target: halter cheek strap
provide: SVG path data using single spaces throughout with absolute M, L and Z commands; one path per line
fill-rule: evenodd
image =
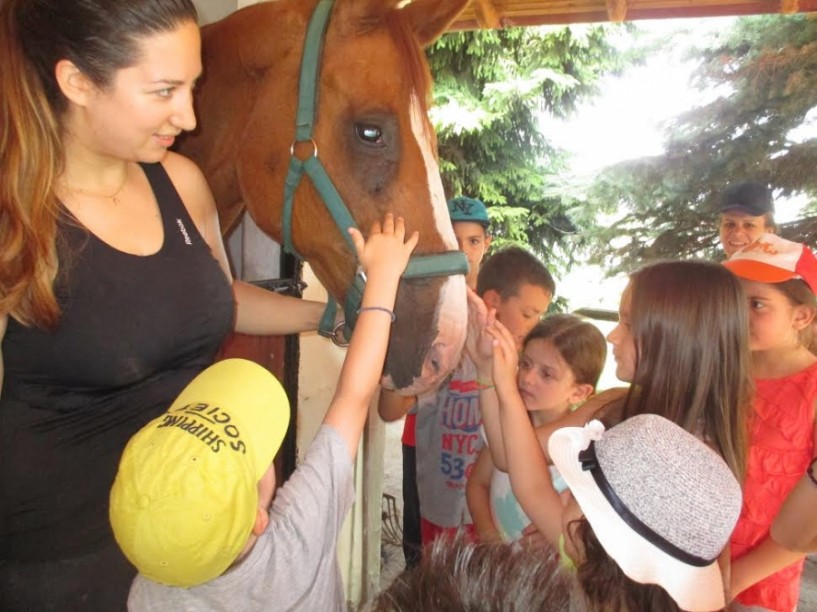
M 295 192 L 304 174 L 309 177 L 322 199 L 328 211 L 353 255 L 355 251 L 348 229 L 357 225 L 318 157 L 318 148 L 313 138 L 317 93 L 318 75 L 324 37 L 335 0 L 320 0 L 316 6 L 307 29 L 300 71 L 298 103 L 295 140 L 290 151 L 290 162 L 284 188 L 283 227 L 284 250 L 288 253 L 300 257 L 295 248 L 292 237 L 292 218 Z M 337 303 L 330 296 L 319 326 L 319 334 L 332 338 L 338 344 L 343 344 L 339 336 L 341 331 L 348 342 L 356 321 L 366 279 L 360 274 L 356 274 L 346 292 L 344 303 L 345 324 L 341 326 L 336 325 Z M 412 256 L 402 277 L 406 279 L 468 274 L 468 261 L 463 251 L 450 252 Z M 313 152 L 302 160 L 294 155 L 297 143 L 309 143 Z

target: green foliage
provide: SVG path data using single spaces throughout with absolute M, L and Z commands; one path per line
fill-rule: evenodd
M 627 212 L 608 226 L 592 232 L 593 261 L 606 266 L 609 271 L 628 270 L 654 258 L 701 256 L 712 258 L 720 256 L 717 235 L 717 207 L 724 188 L 730 181 L 757 180 L 772 184 L 777 198 L 801 194 L 810 198 L 810 215 L 817 213 L 814 202 L 817 195 L 817 139 L 813 128 L 817 109 L 817 17 L 812 15 L 741 17 L 732 28 L 709 39 L 700 40 L 690 48 L 688 56 L 700 62 L 693 85 L 710 94 L 706 102 L 675 119 L 667 128 L 664 155 L 622 163 L 605 170 L 595 181 L 588 198 L 589 207 L 612 212 L 620 206 Z M 789 238 L 812 243 L 817 239 L 817 218 L 812 216 L 783 226 L 780 231 Z
M 509 243 L 526 244 L 551 264 L 564 266 L 571 260 L 572 249 L 558 249 L 565 236 L 576 232 L 578 228 L 571 198 L 562 196 L 561 176 L 566 172 L 566 153 L 553 147 L 539 127 L 542 113 L 563 117 L 574 111 L 578 103 L 597 94 L 598 81 L 603 75 L 619 70 L 624 60 L 622 55 L 614 53 L 610 38 L 626 28 L 613 26 L 583 26 L 555 28 L 527 28 L 449 33 L 440 38 L 427 52 L 434 79 L 434 105 L 430 114 L 437 130 L 442 175 L 447 196 L 464 195 L 481 198 L 488 206 L 492 221 L 495 248 Z

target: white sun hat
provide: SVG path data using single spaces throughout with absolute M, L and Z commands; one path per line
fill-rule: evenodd
M 705 612 L 725 607 L 724 585 L 717 558 L 728 542 L 741 510 L 742 498 L 740 486 L 731 471 L 719 455 L 697 438 L 662 416 L 643 414 L 628 419 L 607 431 L 599 421 L 593 421 L 583 428 L 570 427 L 557 430 L 550 438 L 548 447 L 551 458 L 563 477 L 602 546 L 628 577 L 641 584 L 655 584 L 663 588 L 683 610 Z

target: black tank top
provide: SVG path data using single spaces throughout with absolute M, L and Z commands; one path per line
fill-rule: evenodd
M 212 361 L 220 345 L 233 326 L 234 302 L 228 280 L 199 233 L 162 165 L 142 164 L 163 216 L 164 243 L 156 255 L 138 256 L 117 251 L 81 226 L 67 211 L 59 223 L 58 252 L 61 266 L 54 288 L 63 313 L 55 331 L 23 327 L 10 316 L 2 347 L 5 375 L 0 403 L 0 558 L 23 560 L 48 560 L 64 558 L 92 551 L 112 541 L 108 520 L 108 495 L 123 448 L 132 434 L 166 409 L 183 387 Z

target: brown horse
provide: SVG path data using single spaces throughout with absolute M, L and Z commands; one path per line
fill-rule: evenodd
M 420 231 L 418 254 L 439 253 L 458 249 L 447 212 L 437 161 L 435 137 L 427 117 L 430 77 L 422 50 L 444 31 L 468 0 L 417 0 L 399 9 L 396 0 L 336 0 L 324 39 L 313 142 L 294 146 L 296 155 L 306 157 L 313 145 L 356 223 L 364 232 L 388 210 L 405 218 L 408 231 Z M 183 142 L 181 152 L 196 160 L 209 178 L 219 209 L 223 229 L 230 228 L 246 207 L 260 229 L 282 243 L 282 198 L 295 130 L 299 72 L 306 28 L 317 0 L 282 0 L 253 5 L 203 29 L 204 75 L 196 98 L 200 129 Z M 401 281 L 383 384 L 409 394 L 432 388 L 455 366 L 464 343 L 467 308 L 463 275 Z M 292 217 L 292 239 L 296 251 L 309 261 L 320 281 L 341 303 L 356 270 L 356 261 L 312 184 L 303 180 L 296 191 Z

